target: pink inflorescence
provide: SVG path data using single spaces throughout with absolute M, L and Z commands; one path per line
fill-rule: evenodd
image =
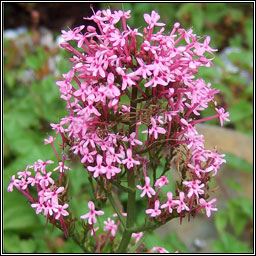
M 62 98 L 66 103 L 68 114 L 57 124 L 51 124 L 52 129 L 61 135 L 63 142 L 69 152 L 79 156 L 84 167 L 97 182 L 100 178 L 105 183 L 111 183 L 128 172 L 135 172 L 137 188 L 142 197 L 147 196 L 148 200 L 147 214 L 152 218 L 166 220 L 169 214 L 175 212 L 182 218 L 186 212 L 192 213 L 205 208 L 208 218 L 216 209 L 212 204 L 216 199 L 207 202 L 207 181 L 217 173 L 225 155 L 220 155 L 215 151 L 205 150 L 203 135 L 198 134 L 195 124 L 216 118 L 220 120 L 221 126 L 229 115 L 223 108 L 216 108 L 216 115 L 200 119 L 200 113 L 207 108 L 209 104 L 214 102 L 214 95 L 219 91 L 200 78 L 195 78 L 199 67 L 212 67 L 213 54 L 216 50 L 209 47 L 210 37 L 199 37 L 193 33 L 192 29 L 185 30 L 176 22 L 170 32 L 165 32 L 165 24 L 159 22 L 160 16 L 154 11 L 150 14 L 144 14 L 146 25 L 142 31 L 128 27 L 127 22 L 131 15 L 129 11 L 113 11 L 109 9 L 95 12 L 91 17 L 85 19 L 94 21 L 97 26 L 79 26 L 72 30 L 62 31 L 64 41 L 60 46 L 74 55 L 70 59 L 72 67 L 57 84 Z M 13 177 L 8 192 L 14 186 L 26 195 L 28 185 L 37 185 L 38 199 L 29 198 L 37 213 L 42 211 L 46 216 L 53 215 L 57 219 L 67 215 L 67 204 L 60 205 L 58 199 L 62 187 L 52 189 L 54 182 L 51 178 L 51 172 L 46 173 L 46 165 L 51 164 L 39 162 L 32 167 L 36 173 L 35 178 L 29 173 L 19 176 L 19 181 Z M 179 160 L 182 174 L 176 193 L 169 192 L 163 195 L 162 188 L 168 186 L 169 181 L 165 175 L 169 169 L 152 177 L 152 158 L 165 158 L 169 166 L 173 157 Z M 93 202 L 89 202 L 90 212 L 80 218 L 88 218 L 88 223 L 93 226 L 96 222 L 96 213 Z M 105 230 L 111 232 L 111 236 L 115 236 L 118 226 L 109 218 L 105 223 Z M 69 169 L 54 151 L 60 164 L 54 170 L 65 173 Z M 53 145 L 54 138 L 50 137 L 45 143 Z M 163 250 L 155 247 L 153 251 Z M 98 211 L 98 215 L 102 215 L 103 211 Z M 117 28 L 120 24 L 122 29 Z M 140 238 L 134 235 L 137 240 Z

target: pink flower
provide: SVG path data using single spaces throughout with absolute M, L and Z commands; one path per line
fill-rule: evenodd
M 215 198 L 211 200 L 208 202 L 206 202 L 202 197 L 199 201 L 199 202 L 206 210 L 206 214 L 209 218 L 211 215 L 211 211 L 215 211 L 219 210 L 217 208 L 213 206 L 213 202 L 214 204 L 216 201 L 216 199 Z
M 164 23 L 160 23 L 156 22 L 160 19 L 160 15 L 158 14 L 154 11 L 152 11 L 151 13 L 151 17 L 149 14 L 144 14 L 144 18 L 147 24 L 149 24 L 149 28 L 153 28 L 155 26 L 165 26 L 165 24 Z
M 231 121 L 227 118 L 229 115 L 229 114 L 227 111 L 226 114 L 224 108 L 220 108 L 220 109 L 215 108 L 215 109 L 217 112 L 218 113 L 221 126 L 223 126 L 223 120 L 227 121 L 227 122 Z
M 140 162 L 136 160 L 135 161 L 132 157 L 132 151 L 131 149 L 127 149 L 127 158 L 123 160 L 122 161 L 123 164 L 126 164 L 128 169 L 132 168 L 134 165 L 140 165 Z
M 97 164 L 95 167 L 89 166 L 87 167 L 88 171 L 93 172 L 94 172 L 93 177 L 96 178 L 101 174 L 105 174 L 106 172 L 106 167 L 102 165 L 102 161 L 103 157 L 102 156 L 98 154 L 96 158 Z
M 143 232 L 138 232 L 140 233 L 132 233 L 132 237 L 135 238 L 135 243 L 139 243 L 138 242 L 142 236 L 143 234 Z
M 64 164 L 61 160 L 61 163 L 60 161 L 58 167 L 54 168 L 53 171 L 59 170 L 60 173 L 65 171 L 66 170 L 70 170 L 70 168 L 64 165 Z
M 121 172 L 121 169 L 116 167 L 112 165 L 113 162 L 112 157 L 107 157 L 106 159 L 106 163 L 107 165 L 105 170 L 106 170 L 105 174 L 106 174 L 107 179 L 111 179 L 113 177 L 117 174 Z
M 44 195 L 45 200 L 49 200 L 50 199 L 54 204 L 58 205 L 58 194 L 60 194 L 64 191 L 64 187 L 61 187 L 57 188 L 57 189 L 53 191 L 45 192 Z
M 44 209 L 45 208 L 44 203 L 40 202 L 42 203 L 39 202 L 37 203 L 35 203 L 31 204 L 32 209 L 33 208 L 36 208 L 36 214 L 37 214 L 41 213 Z
M 56 139 L 57 138 L 54 138 L 51 136 L 50 135 L 48 139 L 44 139 L 45 144 L 49 144 L 53 143 Z
M 53 179 L 50 177 L 52 173 L 53 172 L 50 172 L 46 173 L 43 177 L 39 172 L 39 183 L 41 187 L 46 187 L 50 184 L 49 183 L 53 184 L 55 183 Z
M 200 189 L 204 187 L 204 184 L 198 185 L 202 182 L 198 180 L 194 180 L 192 181 L 183 181 L 183 184 L 187 187 L 189 188 L 188 197 L 190 198 L 194 193 L 198 199 L 200 197 L 198 196 L 204 194 L 204 190 Z
M 166 176 L 162 176 L 158 179 L 157 179 L 154 185 L 155 187 L 162 188 L 164 185 L 168 185 L 169 183 L 169 182 Z
M 146 212 L 146 214 L 150 214 L 151 217 L 156 217 L 160 215 L 161 215 L 161 210 L 159 210 L 160 203 L 159 200 L 156 200 L 154 206 L 154 208 L 152 209 L 148 209 L 144 212 Z
M 125 137 L 124 136 L 123 141 L 129 141 L 131 146 L 139 145 L 143 145 L 144 144 L 140 141 L 136 139 L 136 133 L 134 132 L 132 133 L 131 133 L 129 138 Z
M 177 200 L 173 200 L 174 203 L 178 205 L 177 212 L 179 213 L 184 210 L 189 211 L 191 210 L 187 207 L 187 206 L 184 201 L 184 192 L 180 192 L 179 194 L 179 198 L 181 199 Z
M 151 127 L 151 129 L 142 131 L 142 133 L 147 133 L 151 134 L 149 135 L 154 134 L 154 138 L 157 139 L 158 137 L 158 133 L 163 134 L 167 133 L 166 132 L 166 130 L 164 128 L 157 126 L 156 121 L 154 118 L 151 118 L 152 129 Z
M 97 232 L 95 231 L 99 230 L 99 227 L 93 228 L 92 226 L 90 234 L 92 236 Z
M 55 214 L 56 212 L 55 219 L 59 219 L 61 215 L 62 216 L 67 216 L 70 214 L 64 209 L 68 208 L 69 205 L 66 203 L 63 205 L 58 205 L 57 208 L 54 209 Z
M 104 231 L 111 231 L 111 236 L 114 237 L 115 237 L 116 233 L 118 228 L 114 221 L 109 218 L 108 217 L 107 221 L 104 221 L 105 226 L 104 227 Z
M 159 253 L 168 253 L 170 252 L 165 249 L 161 247 L 153 247 L 151 250 L 151 252 L 153 252 L 157 251 Z
M 15 187 L 19 188 L 19 182 L 21 182 L 17 179 L 15 179 L 15 175 L 14 174 L 11 178 L 11 182 L 8 187 L 7 190 L 8 192 L 12 192 L 13 191 L 13 187 Z
M 164 209 L 168 207 L 169 214 L 170 213 L 172 213 L 173 209 L 172 209 L 176 204 L 172 198 L 173 197 L 172 192 L 168 192 L 167 195 L 168 200 L 167 201 L 165 204 L 161 205 L 161 207 L 159 208 Z
M 142 187 L 139 185 L 136 186 L 138 189 L 143 191 L 140 196 L 140 197 L 144 197 L 144 196 L 146 193 L 149 198 L 151 198 L 154 194 L 155 196 L 155 192 L 154 190 L 151 186 L 150 183 L 150 179 L 149 177 L 145 177 L 145 183 L 144 187 Z
M 88 204 L 88 208 L 90 209 L 89 213 L 86 214 L 81 216 L 80 218 L 83 219 L 88 219 L 88 223 L 91 225 L 95 224 L 96 222 L 96 216 L 99 215 L 104 215 L 104 212 L 102 211 L 97 211 L 95 210 L 95 206 L 93 202 L 91 201 L 89 201 Z

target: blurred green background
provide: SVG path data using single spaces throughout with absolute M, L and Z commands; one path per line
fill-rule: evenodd
M 44 216 L 36 215 L 24 197 L 17 192 L 10 193 L 6 192 L 11 176 L 39 159 L 46 160 L 54 157 L 53 152 L 43 143 L 43 139 L 53 134 L 48 123 L 56 123 L 66 114 L 64 102 L 59 98 L 59 92 L 55 82 L 69 70 L 68 54 L 58 47 L 60 30 L 76 26 L 85 22 L 82 17 L 91 15 L 90 5 L 86 3 L 77 3 L 70 5 L 62 3 L 4 3 L 4 137 L 4 220 L 4 251 L 11 253 L 58 253 L 81 252 L 78 246 L 70 239 L 65 240 L 62 233 L 56 229 L 52 232 L 50 226 L 45 226 Z M 246 134 L 248 140 L 252 142 L 253 127 L 253 3 L 111 3 L 94 3 L 94 10 L 107 8 L 131 10 L 132 17 L 129 21 L 129 26 L 142 28 L 145 24 L 143 14 L 154 10 L 160 14 L 162 22 L 167 24 L 166 31 L 171 30 L 174 23 L 178 21 L 184 29 L 192 28 L 197 35 L 211 35 L 211 48 L 218 48 L 212 68 L 200 68 L 198 75 L 221 91 L 216 98 L 217 103 L 230 112 L 230 123 L 225 124 L 234 134 L 234 140 L 238 139 L 240 133 Z M 151 248 L 155 246 L 162 246 L 171 252 L 177 250 L 184 252 L 237 253 L 252 252 L 253 242 L 253 218 L 252 185 L 246 182 L 252 180 L 253 166 L 246 156 L 224 152 L 227 156 L 226 174 L 217 179 L 211 186 L 218 187 L 219 193 L 217 199 L 223 202 L 218 206 L 219 210 L 211 219 L 204 218 L 204 223 L 212 223 L 205 237 L 189 237 L 189 232 L 180 234 L 174 230 L 163 230 L 154 232 L 148 236 L 145 243 Z M 71 173 L 71 187 L 74 200 L 71 206 L 81 214 L 87 210 L 86 202 L 90 199 L 90 195 L 81 195 L 81 191 L 86 191 L 87 180 L 85 173 L 79 164 L 72 166 L 75 171 Z M 202 114 L 207 117 L 215 112 L 210 108 Z M 220 125 L 214 120 L 207 124 Z M 202 229 L 204 224 L 196 229 Z

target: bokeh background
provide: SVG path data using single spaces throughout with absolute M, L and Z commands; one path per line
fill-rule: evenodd
M 166 32 L 177 21 L 186 29 L 192 28 L 197 35 L 211 35 L 211 48 L 217 48 L 213 67 L 200 69 L 198 75 L 221 91 L 216 98 L 218 105 L 225 107 L 230 113 L 231 122 L 226 124 L 224 128 L 220 128 L 215 119 L 197 128 L 205 135 L 207 148 L 212 149 L 216 144 L 221 152 L 226 154 L 227 164 L 221 169 L 212 185 L 213 196 L 217 198 L 219 211 L 210 218 L 200 215 L 189 222 L 185 221 L 181 226 L 175 221 L 149 235 L 145 242 L 149 247 L 162 246 L 171 252 L 177 250 L 181 252 L 198 253 L 239 253 L 252 252 L 253 248 L 253 81 L 253 3 L 112 3 L 92 3 L 94 10 L 106 8 L 131 10 L 132 18 L 128 21 L 131 27 L 144 27 L 143 14 L 154 10 L 161 15 L 161 21 L 167 23 Z M 24 197 L 17 192 L 7 193 L 6 190 L 11 176 L 39 159 L 52 159 L 53 153 L 42 141 L 49 135 L 53 135 L 49 123 L 57 123 L 65 114 L 65 107 L 59 96 L 59 92 L 54 83 L 69 70 L 68 54 L 59 48 L 60 30 L 74 27 L 86 23 L 81 17 L 90 16 L 92 12 L 88 3 L 4 3 L 4 29 L 3 33 L 4 71 L 4 189 L 4 251 L 11 253 L 70 253 L 81 252 L 79 247 L 70 239 L 65 240 L 62 233 L 56 229 L 52 233 L 51 226 L 45 226 L 45 218 L 36 215 Z M 79 165 L 75 165 L 77 171 L 72 173 L 71 182 L 72 194 L 74 198 L 74 207 L 78 207 L 78 213 L 83 213 L 86 209 L 86 202 L 91 197 L 81 196 L 81 191 L 86 191 L 87 180 Z M 213 114 L 215 109 L 209 109 L 202 114 L 208 116 Z

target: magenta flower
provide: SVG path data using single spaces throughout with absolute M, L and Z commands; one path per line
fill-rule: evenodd
M 159 200 L 156 200 L 154 204 L 154 208 L 152 209 L 148 209 L 144 212 L 146 212 L 146 214 L 150 214 L 151 217 L 156 217 L 160 215 L 161 215 L 161 210 L 159 210 L 160 203 Z
M 215 207 L 214 207 L 213 203 L 217 202 L 216 201 L 216 199 L 215 198 L 211 200 L 208 202 L 206 202 L 202 197 L 199 201 L 199 202 L 206 210 L 206 214 L 209 218 L 211 215 L 211 211 L 215 211 L 219 210 Z
M 99 215 L 104 215 L 104 212 L 102 211 L 97 211 L 95 210 L 95 206 L 93 202 L 91 201 L 89 201 L 88 204 L 88 208 L 90 209 L 89 213 L 86 214 L 81 216 L 80 218 L 83 219 L 88 219 L 88 223 L 91 225 L 93 225 L 97 222 L 96 220 L 96 216 Z
M 140 197 L 144 197 L 144 196 L 146 193 L 149 198 L 150 198 L 155 195 L 155 191 L 154 190 L 151 186 L 150 183 L 150 179 L 149 177 L 145 177 L 145 183 L 144 187 L 142 187 L 139 185 L 136 186 L 138 189 L 143 191 L 140 196 Z
M 182 211 L 187 210 L 185 211 L 190 211 L 189 207 L 185 204 L 184 199 L 184 192 L 180 192 L 179 195 L 179 200 L 173 200 L 173 204 L 174 203 L 178 205 L 177 212 L 180 213 Z

